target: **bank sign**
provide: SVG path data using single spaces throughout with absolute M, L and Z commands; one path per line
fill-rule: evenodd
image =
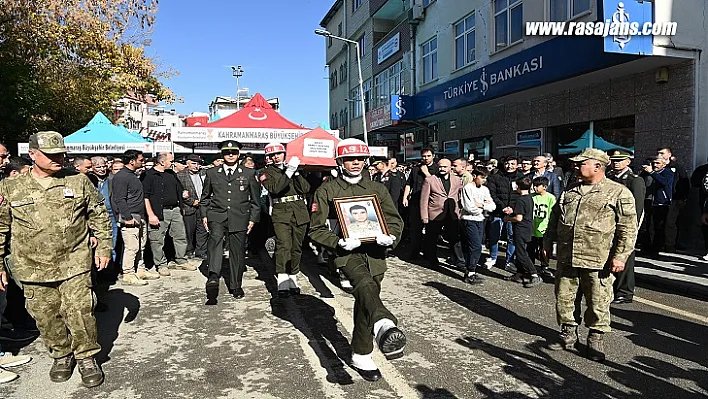
M 628 27 L 631 25 L 636 27 L 641 31 L 645 23 L 649 22 L 653 22 L 653 3 L 649 1 L 625 0 L 603 0 L 603 6 L 604 22 L 614 24 L 623 24 Z M 620 34 L 610 35 L 604 38 L 604 51 L 626 54 L 634 54 L 651 55 L 653 52 L 653 35 L 631 35 L 627 32 L 617 32 Z
M 603 37 L 560 36 L 477 69 L 467 74 L 422 92 L 414 96 L 393 96 L 391 103 L 391 120 L 415 120 L 463 106 L 470 105 L 556 81 L 568 78 L 637 59 L 639 56 L 609 53 L 603 51 Z

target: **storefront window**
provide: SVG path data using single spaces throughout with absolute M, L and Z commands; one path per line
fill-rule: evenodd
M 474 159 L 489 160 L 491 148 L 492 136 L 485 136 L 483 137 L 478 137 L 467 140 L 463 143 L 463 156 L 468 160 L 471 153 L 474 157 Z
M 616 148 L 621 148 L 634 152 L 635 120 L 634 116 L 628 116 L 619 118 L 574 124 L 549 128 L 553 143 L 552 147 L 558 161 L 566 162 L 571 157 L 579 153 L 584 149 L 590 147 L 606 151 Z

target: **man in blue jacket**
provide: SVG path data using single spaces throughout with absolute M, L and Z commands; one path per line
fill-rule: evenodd
M 544 155 L 538 155 L 533 160 L 533 165 L 531 171 L 525 176 L 533 180 L 538 177 L 544 177 L 548 179 L 549 183 L 547 190 L 550 193 L 555 196 L 556 199 L 559 199 L 562 191 L 562 182 L 561 177 L 557 175 L 552 171 L 547 170 L 548 160 Z
M 667 167 L 666 161 L 662 156 L 658 156 L 652 159 L 651 165 L 643 165 L 644 171 L 650 174 L 653 179 L 652 183 L 647 189 L 647 193 L 653 195 L 652 208 L 651 216 L 654 224 L 654 236 L 650 247 L 643 250 L 643 255 L 655 255 L 663 248 L 665 241 L 666 222 L 672 202 L 675 175 L 673 171 Z

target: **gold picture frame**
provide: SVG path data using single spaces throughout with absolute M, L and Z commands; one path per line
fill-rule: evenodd
M 339 198 L 334 198 L 333 201 L 344 238 L 358 238 L 362 243 L 375 242 L 378 234 L 390 235 L 377 194 L 368 195 Z

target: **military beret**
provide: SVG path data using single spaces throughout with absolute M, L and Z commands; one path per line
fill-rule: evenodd
M 233 140 L 227 140 L 229 141 L 224 141 L 219 144 L 219 149 L 223 151 L 224 150 L 239 150 L 242 148 L 242 144 L 240 142 Z
M 622 149 L 613 149 L 609 151 L 608 150 L 609 158 L 612 160 L 622 160 L 634 158 L 632 152 Z

